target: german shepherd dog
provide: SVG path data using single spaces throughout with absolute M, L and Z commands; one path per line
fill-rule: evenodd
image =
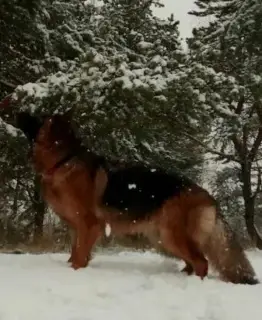
M 242 248 L 234 235 L 219 213 L 217 203 L 207 191 L 188 179 L 175 173 L 169 173 L 159 168 L 150 168 L 141 164 L 110 168 L 106 159 L 98 156 L 81 145 L 81 141 L 72 128 L 70 111 L 63 115 L 57 114 L 40 119 L 25 112 L 19 112 L 17 116 L 17 127 L 21 129 L 32 143 L 32 159 L 35 170 L 41 177 L 42 190 L 45 200 L 60 217 L 68 223 L 75 233 L 71 254 L 69 261 L 74 269 L 86 267 L 89 261 L 92 248 L 105 229 L 108 224 L 111 229 L 111 233 L 116 235 L 141 233 L 148 237 L 153 244 L 161 245 L 166 252 L 185 261 L 185 267 L 182 271 L 190 275 L 194 273 L 202 279 L 206 277 L 208 272 L 208 261 L 215 267 L 223 280 L 235 283 L 250 284 L 258 283 L 255 273 Z

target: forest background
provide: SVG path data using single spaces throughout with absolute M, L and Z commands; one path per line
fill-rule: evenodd
M 192 178 L 211 192 L 218 200 L 223 214 L 244 245 L 262 248 L 262 198 L 261 193 L 262 143 L 262 3 L 258 0 L 197 0 L 189 14 L 199 20 L 203 19 L 209 22 L 192 30 L 192 36 L 182 41 L 175 10 L 167 19 L 159 18 L 156 11 L 163 6 L 164 1 L 152 0 L 106 0 L 102 2 L 75 0 L 0 0 L 0 100 L 13 93 L 20 99 L 19 107 L 38 113 L 62 111 L 69 107 L 77 107 L 74 119 L 84 143 L 99 154 L 123 161 L 142 161 L 153 166 L 161 166 L 168 170 L 175 170 Z M 24 135 L 9 124 L 3 114 L 0 123 L 0 242 L 3 249 L 14 248 L 45 250 L 63 250 L 67 248 L 70 237 L 67 228 L 42 201 L 38 178 L 34 175 L 29 156 L 29 146 Z M 101 245 L 148 247 L 145 239 L 138 237 L 125 237 L 120 239 L 108 238 L 102 239 Z

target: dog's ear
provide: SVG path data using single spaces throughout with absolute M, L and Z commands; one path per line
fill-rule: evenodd
M 70 123 L 71 122 L 74 115 L 75 109 L 73 106 L 72 108 L 68 109 L 63 115 L 63 117 L 66 121 Z

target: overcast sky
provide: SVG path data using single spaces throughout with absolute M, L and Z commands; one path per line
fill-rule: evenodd
M 172 12 L 174 15 L 175 19 L 180 21 L 180 27 L 179 25 L 180 35 L 183 39 L 184 38 L 191 36 L 191 32 L 192 28 L 200 25 L 200 23 L 203 24 L 202 20 L 200 21 L 195 17 L 187 14 L 189 10 L 196 9 L 196 7 L 194 4 L 194 0 L 161 0 L 161 1 L 165 6 L 164 8 L 156 9 L 154 10 L 156 15 L 157 15 L 162 18 L 166 18 L 170 16 Z M 86 0 L 86 2 L 90 2 L 90 1 L 97 4 L 101 3 L 101 0 Z
M 187 14 L 187 12 L 191 10 L 196 8 L 194 5 L 194 0 L 162 0 L 162 3 L 165 4 L 165 8 L 157 9 L 158 10 L 154 13 L 161 17 L 166 17 L 170 16 L 171 13 L 174 13 L 175 20 L 176 19 L 180 21 L 180 26 L 179 28 L 181 37 L 185 38 L 192 35 L 191 34 L 192 27 L 196 26 L 199 24 L 197 19 L 193 16 Z

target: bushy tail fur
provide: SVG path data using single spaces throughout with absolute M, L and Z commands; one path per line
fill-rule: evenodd
M 228 281 L 233 283 L 246 284 L 255 284 L 259 283 L 254 270 L 249 261 L 243 249 L 237 240 L 235 235 L 227 223 L 223 220 L 221 216 L 219 215 L 211 235 L 207 242 L 204 246 L 204 252 L 212 266 L 219 272 L 224 281 Z

